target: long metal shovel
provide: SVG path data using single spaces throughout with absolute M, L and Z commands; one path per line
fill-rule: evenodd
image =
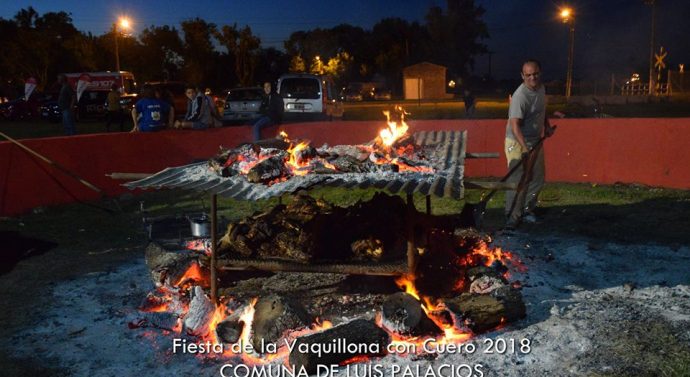
M 461 211 L 460 218 L 464 220 L 465 223 L 470 222 L 470 224 L 463 224 L 477 229 L 481 229 L 484 215 L 486 211 L 487 204 L 498 190 L 498 188 L 492 190 L 487 193 L 483 194 L 479 202 L 475 204 L 470 203 L 466 203 Z M 528 154 L 522 158 L 520 162 L 510 169 L 508 172 L 499 182 L 505 182 L 522 166 L 528 162 L 530 157 L 537 152 L 546 138 L 547 137 L 543 135 Z M 523 181 L 528 170 L 532 170 L 525 168 L 523 174 Z
M 42 155 L 16 140 L 5 134 L 0 131 L 0 136 L 6 139 L 19 147 L 28 153 L 38 158 L 76 180 L 90 189 L 100 194 L 101 200 L 108 199 L 104 191 L 54 161 Z M 104 210 L 111 213 L 115 211 L 100 206 L 92 205 L 93 206 Z M 113 201 L 116 207 L 121 211 L 117 202 Z

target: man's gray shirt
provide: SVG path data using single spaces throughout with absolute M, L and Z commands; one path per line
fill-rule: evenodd
M 521 129 L 523 136 L 528 144 L 536 143 L 541 136 L 544 127 L 545 115 L 545 107 L 546 103 L 544 86 L 542 84 L 537 90 L 530 90 L 523 82 L 516 90 L 512 96 L 509 108 L 509 119 L 516 118 L 523 120 Z M 517 140 L 513 134 L 509 121 L 506 130 L 506 138 Z

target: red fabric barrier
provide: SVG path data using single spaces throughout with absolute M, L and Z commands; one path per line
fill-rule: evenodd
M 612 183 L 619 182 L 636 183 L 673 188 L 690 189 L 690 168 L 686 165 L 690 158 L 690 118 L 658 119 L 564 119 L 551 122 L 559 125 L 556 135 L 545 143 L 548 181 Z M 167 131 L 149 134 L 117 133 L 23 140 L 24 144 L 104 190 L 109 195 L 117 195 L 126 191 L 120 183 L 104 175 L 112 172 L 153 173 L 166 167 L 186 164 L 212 156 L 221 145 L 228 147 L 250 140 L 251 129 L 247 126 L 199 131 Z M 0 214 L 5 216 L 20 214 L 35 207 L 84 200 L 98 199 L 98 194 L 9 142 L 0 142 Z M 503 147 L 506 120 L 429 120 L 409 122 L 412 132 L 427 130 L 468 130 L 468 152 L 500 152 L 500 159 L 466 160 L 466 176 L 503 176 L 506 170 Z M 263 135 L 271 138 L 280 130 L 286 130 L 291 138 L 310 139 L 315 146 L 360 143 L 371 140 L 385 124 L 383 121 L 333 122 L 298 123 L 265 129 Z

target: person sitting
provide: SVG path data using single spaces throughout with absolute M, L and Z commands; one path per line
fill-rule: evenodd
M 280 124 L 282 121 L 284 110 L 284 102 L 282 97 L 274 90 L 273 90 L 270 82 L 265 82 L 263 87 L 265 92 L 260 109 L 262 115 L 253 125 L 253 137 L 255 142 L 261 139 L 261 129 L 267 127 Z
M 174 109 L 164 101 L 156 98 L 154 88 L 150 85 L 144 85 L 142 91 L 142 98 L 135 105 L 132 111 L 132 117 L 134 126 L 131 132 L 152 132 L 162 130 L 166 125 L 166 117 L 168 127 L 172 127 L 172 121 L 174 118 Z
M 195 86 L 188 85 L 185 92 L 188 99 L 187 111 L 184 120 L 178 121 L 175 122 L 174 127 L 178 129 L 185 128 L 197 129 L 198 130 L 206 129 L 215 126 L 213 105 L 210 102 L 209 97 L 204 94 L 205 93 Z

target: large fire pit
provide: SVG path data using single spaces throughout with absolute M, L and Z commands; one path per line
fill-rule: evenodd
M 443 344 L 465 341 L 474 332 L 485 331 L 525 316 L 520 293 L 507 280 L 507 264 L 511 263 L 511 254 L 489 247 L 490 240 L 458 226 L 457 219 L 431 216 L 431 195 L 461 199 L 464 193 L 463 177 L 467 131 L 439 131 L 408 134 L 402 109 L 397 109 L 401 124 L 392 121 L 373 141 L 360 145 L 311 147 L 308 142 L 290 139 L 283 133 L 278 138 L 222 150 L 208 162 L 167 169 L 147 178 L 126 185 L 130 188 L 180 188 L 211 193 L 211 229 L 217 229 L 217 195 L 247 200 L 255 200 L 298 193 L 319 186 L 374 188 L 394 194 L 405 193 L 408 201 L 382 194 L 350 208 L 338 208 L 301 194 L 294 196 L 291 202 L 230 224 L 222 240 L 212 231 L 210 241 L 197 240 L 177 249 L 152 242 L 147 251 L 147 263 L 158 288 L 142 303 L 142 310 L 151 314 L 131 327 L 150 325 L 192 337 L 189 342 L 196 351 L 206 341 L 201 353 L 226 354 L 239 346 L 247 362 L 264 362 L 280 356 L 294 367 L 314 373 L 318 364 L 341 364 L 392 352 L 389 346 L 402 342 L 413 353 L 425 340 Z M 367 279 L 396 277 L 397 287 L 376 293 L 365 283 L 366 306 L 351 322 L 339 317 L 335 328 L 322 318 L 334 317 L 333 307 L 315 304 L 296 294 L 266 291 L 248 298 L 228 276 L 237 270 L 324 274 L 322 280 L 334 279 L 326 276 L 364 275 Z M 427 197 L 427 214 L 416 211 L 411 196 L 419 192 Z M 333 344 L 342 348 L 325 353 L 313 351 Z

